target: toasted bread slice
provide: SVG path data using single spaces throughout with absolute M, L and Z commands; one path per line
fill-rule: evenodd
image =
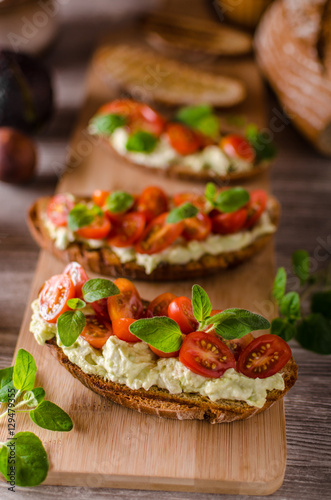
M 153 386 L 148 391 L 144 389 L 132 390 L 125 385 L 106 381 L 99 376 L 86 374 L 76 365 L 71 362 L 53 338 L 45 343 L 62 366 L 63 366 L 76 378 L 88 388 L 109 400 L 121 405 L 150 415 L 179 420 L 204 420 L 213 424 L 243 420 L 264 411 L 285 395 L 294 384 L 297 378 L 298 368 L 292 357 L 282 370 L 285 386 L 284 391 L 274 390 L 268 392 L 266 402 L 262 408 L 251 406 L 243 401 L 226 399 L 213 402 L 206 397 L 196 394 L 183 393 L 174 395 L 163 389 Z
M 197 52 L 210 54 L 214 55 L 231 56 L 246 54 L 252 50 L 252 38 L 249 34 L 223 24 L 206 19 L 200 19 L 190 16 L 176 16 L 170 13 L 160 13 L 156 12 L 147 17 L 143 23 L 143 28 L 145 32 L 147 41 L 157 49 L 177 49 L 191 52 Z
M 215 255 L 204 255 L 198 260 L 183 264 L 161 264 L 154 269 L 151 274 L 146 274 L 145 268 L 134 262 L 121 263 L 119 257 L 107 247 L 95 250 L 80 242 L 73 242 L 64 250 L 57 249 L 43 222 L 44 215 L 50 198 L 46 197 L 37 200 L 29 209 L 27 222 L 32 235 L 40 247 L 50 252 L 60 260 L 66 263 L 73 261 L 79 262 L 84 268 L 103 275 L 126 277 L 132 279 L 155 281 L 170 281 L 190 279 L 207 275 L 237 265 L 253 256 L 265 246 L 272 238 L 271 234 L 260 236 L 251 244 L 237 251 L 233 251 Z M 277 226 L 279 220 L 280 210 L 279 202 L 271 195 L 268 204 L 268 210 L 272 223 Z
M 162 56 L 151 50 L 142 47 L 125 45 L 104 46 L 96 53 L 95 64 L 96 70 L 105 80 L 125 88 L 133 97 L 149 101 L 156 101 L 171 105 L 195 104 L 201 102 L 217 107 L 231 107 L 241 102 L 246 96 L 246 89 L 244 84 L 238 80 L 231 77 L 217 75 L 203 71 L 198 72 L 191 67 Z

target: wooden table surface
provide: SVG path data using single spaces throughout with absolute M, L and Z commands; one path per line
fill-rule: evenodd
M 128 20 L 128 11 L 139 3 L 132 0 L 100 0 L 82 5 L 78 0 L 69 0 L 63 4 L 62 14 L 58 15 L 60 26 L 58 39 L 44 58 L 52 69 L 56 95 L 56 114 L 45 132 L 38 137 L 39 159 L 38 175 L 28 186 L 16 187 L 0 183 L 0 347 L 0 369 L 10 365 L 39 251 L 29 235 L 25 222 L 26 209 L 36 197 L 52 193 L 58 180 L 67 154 L 66 145 L 84 95 L 84 75 L 87 63 L 100 36 L 106 34 L 111 29 L 120 29 L 120 22 Z M 317 257 L 320 266 L 326 264 L 317 255 L 331 257 L 331 161 L 320 156 L 303 140 L 282 115 L 273 95 L 268 92 L 269 123 L 280 152 L 277 162 L 272 172 L 272 190 L 282 203 L 283 211 L 280 229 L 276 238 L 277 264 L 289 269 L 291 253 L 298 248 L 304 248 Z M 284 485 L 271 497 L 277 500 L 306 500 L 331 498 L 331 356 L 323 357 L 304 350 L 294 342 L 291 346 L 300 370 L 298 382 L 286 398 L 286 412 L 288 457 Z M 48 498 L 77 499 L 81 500 L 111 498 L 125 500 L 142 499 L 177 500 L 182 499 L 211 500 L 221 496 L 205 494 L 78 488 L 42 486 L 36 488 L 16 489 L 15 499 L 40 499 Z M 5 485 L 0 484 L 0 498 L 4 500 L 14 498 Z M 152 0 L 140 0 L 139 9 L 157 3 Z M 245 497 L 224 496 L 225 500 Z

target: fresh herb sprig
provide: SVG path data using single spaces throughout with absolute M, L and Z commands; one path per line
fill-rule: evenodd
M 211 317 L 212 306 L 208 295 L 203 288 L 198 285 L 194 285 L 192 289 L 192 306 L 194 316 L 198 322 L 198 330 L 210 331 L 215 330 L 218 335 L 225 339 L 229 339 L 240 338 L 252 331 L 266 329 L 270 327 L 270 323 L 266 319 L 259 315 L 243 309 L 227 309 Z M 131 324 L 129 328 L 133 334 L 153 347 L 167 353 L 179 351 L 183 340 L 183 336 L 177 323 L 171 319 L 165 316 L 146 319 L 140 319 Z
M 74 344 L 84 329 L 86 324 L 86 319 L 84 314 L 80 309 L 84 308 L 89 303 L 121 293 L 116 285 L 110 280 L 98 278 L 99 279 L 90 279 L 83 285 L 82 290 L 83 299 L 69 299 L 67 302 L 68 307 L 73 310 L 62 313 L 57 320 L 57 329 L 60 340 L 64 346 L 68 347 Z
M 111 212 L 116 214 L 124 212 L 131 208 L 134 203 L 134 197 L 130 194 L 126 192 L 122 191 L 115 191 L 108 196 L 106 202 L 106 208 Z
M 186 219 L 195 217 L 198 213 L 199 211 L 197 207 L 192 204 L 188 202 L 180 206 L 175 208 L 169 212 L 168 216 L 167 217 L 166 222 L 170 224 L 173 223 L 177 223 Z
M 37 426 L 51 431 L 68 432 L 73 428 L 73 423 L 69 415 L 61 408 L 52 402 L 45 399 L 45 390 L 41 387 L 34 387 L 37 368 L 34 358 L 29 352 L 23 349 L 18 350 L 14 366 L 0 370 L 0 403 L 7 404 L 7 408 L 0 416 L 0 421 L 8 414 L 8 422 L 12 415 L 22 412 L 28 413 L 31 419 Z M 0 471 L 7 481 L 10 481 L 11 472 L 15 466 L 15 486 L 36 486 L 42 483 L 47 476 L 49 467 L 47 454 L 40 439 L 33 432 L 20 432 L 7 442 L 0 442 Z M 13 448 L 15 449 L 14 457 L 10 452 Z
M 127 141 L 126 146 L 127 151 L 132 152 L 151 153 L 155 148 L 159 139 L 154 135 L 146 131 L 139 130 L 134 132 L 129 136 Z
M 292 291 L 286 293 L 287 278 L 287 274 L 284 268 L 279 268 L 275 278 L 272 294 L 275 300 L 279 310 L 279 316 L 272 321 L 271 326 L 271 333 L 279 336 L 288 342 L 293 338 L 304 348 L 320 354 L 331 354 L 331 286 L 329 280 L 329 269 L 326 271 L 319 271 L 314 274 L 310 273 L 310 258 L 308 253 L 303 250 L 298 250 L 293 254 L 292 259 L 293 272 L 299 279 L 301 288 L 300 293 Z M 306 299 L 308 299 L 309 304 L 309 315 L 303 314 Z
M 253 124 L 249 124 L 246 128 L 246 137 L 255 150 L 256 156 L 256 161 L 260 162 L 264 160 L 269 161 L 273 159 L 277 154 L 277 150 L 271 138 L 269 133 L 266 131 L 259 131 L 257 125 Z
M 90 225 L 98 216 L 102 216 L 103 212 L 101 208 L 96 205 L 89 207 L 83 203 L 79 203 L 68 213 L 68 226 L 71 231 L 76 231 L 81 228 Z
M 180 109 L 176 115 L 176 119 L 182 123 L 216 140 L 219 136 L 220 132 L 220 123 L 219 119 L 212 108 L 208 105 L 205 105 L 201 105 L 193 106 L 187 106 Z
M 205 191 L 205 197 L 212 207 L 217 209 L 224 213 L 230 213 L 240 209 L 244 206 L 249 202 L 250 196 L 248 191 L 241 187 L 237 187 L 224 190 L 219 192 L 216 185 L 213 183 L 207 183 Z
M 122 127 L 127 124 L 127 119 L 125 116 L 116 114 L 99 114 L 92 119 L 90 123 L 92 128 L 96 133 L 104 135 L 111 135 L 117 128 Z

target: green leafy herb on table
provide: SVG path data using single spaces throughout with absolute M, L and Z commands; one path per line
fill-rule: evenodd
M 260 162 L 264 160 L 272 160 L 276 156 L 277 152 L 276 148 L 269 135 L 267 131 L 259 131 L 257 125 L 253 124 L 249 124 L 246 128 L 246 137 L 255 150 L 256 156 L 256 161 Z
M 7 415 L 17 414 L 21 412 L 28 413 L 32 421 L 41 428 L 54 431 L 67 432 L 73 428 L 72 420 L 66 412 L 55 404 L 45 399 L 45 390 L 41 387 L 34 387 L 37 368 L 34 358 L 29 352 L 23 349 L 18 350 L 14 366 L 0 370 L 0 404 L 8 404 L 7 408 L 0 416 L 0 422 Z M 49 465 L 47 454 L 39 438 L 31 432 L 21 432 L 16 434 L 14 438 L 4 443 L 0 443 L 0 471 L 7 480 L 11 480 L 12 467 L 15 466 L 15 486 L 36 486 L 44 481 L 48 473 Z
M 286 293 L 287 275 L 284 268 L 279 268 L 274 282 L 273 291 L 273 296 L 279 308 L 279 317 L 273 320 L 271 324 L 271 333 L 279 336 L 288 342 L 293 338 L 306 349 L 310 350 L 319 354 L 331 354 L 331 286 L 328 280 L 328 271 L 320 271 L 313 274 L 310 273 L 310 258 L 308 253 L 303 250 L 298 250 L 293 254 L 292 259 L 293 270 L 296 276 L 299 278 L 301 287 L 300 294 L 293 291 Z M 310 313 L 306 316 L 302 314 L 303 305 L 308 298 L 310 305 Z

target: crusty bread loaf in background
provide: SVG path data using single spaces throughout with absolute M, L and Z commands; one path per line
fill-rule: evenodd
M 258 63 L 278 96 L 281 103 L 296 127 L 300 130 L 319 151 L 331 156 L 331 59 L 330 55 L 331 45 L 330 29 L 331 25 L 330 0 L 278 0 L 269 7 L 260 24 L 255 39 L 255 45 Z

